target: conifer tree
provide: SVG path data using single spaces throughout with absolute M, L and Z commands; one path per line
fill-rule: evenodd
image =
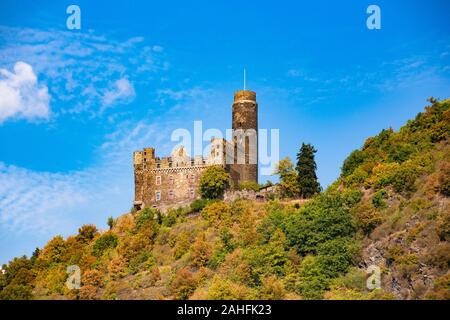
M 296 168 L 298 180 L 298 184 L 300 188 L 300 195 L 304 198 L 308 198 L 321 191 L 321 187 L 318 181 L 316 173 L 317 166 L 314 158 L 314 154 L 318 151 L 310 144 L 303 143 L 297 155 L 297 163 Z

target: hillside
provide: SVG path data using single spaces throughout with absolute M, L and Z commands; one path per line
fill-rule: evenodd
M 343 164 L 341 176 L 326 190 L 302 205 L 274 200 L 266 203 L 238 200 L 232 203 L 199 201 L 190 207 L 169 210 L 166 216 L 148 209 L 124 215 L 111 222 L 111 230 L 100 232 L 92 224 L 81 227 L 78 234 L 64 239 L 58 235 L 30 257 L 16 258 L 3 268 L 6 272 L 0 275 L 0 299 L 278 299 L 450 299 L 449 259 L 450 255 L 450 211 L 449 207 L 450 185 L 450 100 L 438 101 L 430 99 L 431 105 L 395 133 L 392 129 L 382 130 L 379 135 L 367 139 L 361 149 L 352 152 Z M 66 267 L 76 264 L 81 270 L 82 287 L 78 290 L 69 290 L 65 284 L 67 278 Z M 373 264 L 381 269 L 381 288 L 370 291 L 366 288 L 367 268 Z

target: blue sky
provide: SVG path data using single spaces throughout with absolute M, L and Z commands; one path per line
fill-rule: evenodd
M 247 87 L 258 94 L 260 128 L 280 128 L 280 155 L 293 157 L 302 142 L 312 143 L 317 149 L 318 176 L 325 187 L 339 176 L 341 163 L 349 152 L 361 146 L 365 138 L 391 126 L 396 129 L 423 109 L 429 96 L 448 99 L 450 84 L 450 1 L 440 1 L 267 1 L 122 1 L 44 1 L 2 0 L 0 4 L 0 262 L 6 262 L 14 256 L 28 254 L 56 234 L 71 235 L 84 223 L 94 223 L 105 229 L 107 216 L 117 216 L 128 211 L 132 204 L 133 192 L 132 151 L 147 146 L 156 146 L 158 155 L 168 154 L 174 145 L 169 136 L 175 128 L 193 129 L 193 120 L 202 120 L 204 128 L 228 129 L 231 124 L 231 107 L 234 91 L 242 88 L 243 67 L 247 68 Z M 366 9 L 371 3 L 381 7 L 381 30 L 368 30 Z M 72 3 L 81 7 L 81 30 L 68 30 L 66 9 Z M 275 178 L 260 176 L 262 181 Z

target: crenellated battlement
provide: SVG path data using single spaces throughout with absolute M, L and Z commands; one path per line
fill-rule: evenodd
M 250 136 L 246 135 L 240 138 L 233 136 L 233 141 L 227 141 L 222 138 L 211 138 L 210 153 L 207 157 L 201 155 L 190 157 L 183 145 L 172 151 L 168 157 L 156 157 L 155 148 L 147 148 L 133 153 L 135 184 L 135 205 L 137 209 L 147 206 L 163 209 L 172 206 L 186 205 L 199 197 L 198 190 L 201 175 L 209 166 L 223 166 L 229 173 L 235 185 L 239 185 L 240 181 L 252 181 L 257 182 L 257 152 L 248 145 L 251 141 L 257 146 L 257 140 L 252 141 L 257 138 L 257 110 L 256 93 L 247 89 L 235 92 L 232 110 L 232 129 L 236 132 L 242 131 L 255 132 Z M 242 160 L 237 158 L 240 154 L 244 155 Z

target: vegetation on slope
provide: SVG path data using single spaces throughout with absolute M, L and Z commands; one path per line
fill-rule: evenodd
M 109 222 L 111 229 L 102 233 L 89 224 L 81 227 L 77 235 L 64 239 L 57 235 L 41 250 L 36 250 L 32 257 L 16 258 L 3 268 L 6 272 L 0 275 L 0 299 L 60 298 L 73 299 L 336 299 L 375 299 L 410 298 L 449 299 L 450 213 L 448 206 L 450 171 L 450 100 L 439 102 L 431 99 L 431 106 L 398 131 L 384 130 L 377 136 L 367 139 L 363 147 L 350 154 L 343 164 L 341 177 L 330 187 L 301 206 L 275 200 L 265 203 L 240 200 L 231 203 L 215 200 L 197 200 L 188 208 L 171 209 L 165 216 L 151 209 L 131 213 Z M 369 291 L 366 286 L 366 267 L 373 265 L 381 267 L 381 288 Z M 68 275 L 65 269 L 70 265 L 80 266 L 82 287 L 72 291 L 65 285 Z M 280 183 L 293 183 L 292 164 L 287 163 L 288 170 L 278 170 L 288 179 Z

